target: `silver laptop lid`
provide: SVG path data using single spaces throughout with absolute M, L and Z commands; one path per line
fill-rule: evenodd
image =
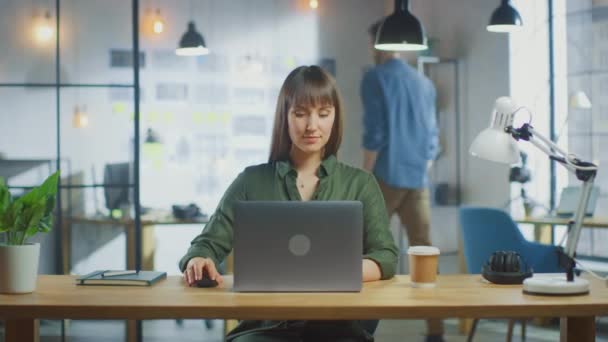
M 362 203 L 357 201 L 239 201 L 235 205 L 234 240 L 234 291 L 274 292 L 360 291 L 362 284 L 363 222 Z

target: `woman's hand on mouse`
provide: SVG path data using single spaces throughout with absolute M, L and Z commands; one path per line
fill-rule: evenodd
M 214 263 L 210 258 L 194 257 L 188 261 L 185 271 L 183 275 L 184 279 L 189 286 L 191 286 L 197 281 L 202 279 L 205 270 L 210 279 L 217 281 L 218 285 L 222 285 L 223 279 L 219 272 L 218 272 Z

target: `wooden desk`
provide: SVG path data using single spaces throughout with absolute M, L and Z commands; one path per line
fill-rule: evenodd
M 136 249 L 135 236 L 135 221 L 131 219 L 128 220 L 93 217 L 64 217 L 62 223 L 62 268 L 63 274 L 69 274 L 71 267 L 71 236 L 72 224 L 87 224 L 103 226 L 124 226 L 126 234 L 126 251 L 127 259 L 126 261 L 127 269 L 135 269 L 135 253 Z M 177 219 L 171 216 L 159 217 L 154 218 L 150 217 L 142 216 L 141 222 L 142 232 L 141 236 L 142 244 L 141 248 L 142 258 L 142 270 L 154 270 L 154 259 L 155 241 L 153 227 L 160 225 L 167 225 L 200 224 L 201 226 L 207 223 L 209 219 L 183 220 Z
M 567 225 L 569 221 L 569 218 L 551 217 L 526 217 L 513 220 L 517 223 L 524 224 L 530 224 L 534 225 L 534 241 L 549 244 L 553 244 L 553 229 L 551 229 L 551 225 Z M 595 218 L 588 218 L 584 220 L 583 228 L 608 228 L 608 218 Z M 459 269 L 461 273 L 466 273 L 467 271 L 463 250 L 464 250 L 462 239 L 460 236 L 459 241 L 458 255 Z M 462 333 L 468 333 L 472 324 L 472 320 L 461 320 L 459 330 Z M 542 317 L 535 315 L 524 315 L 520 317 Z M 553 317 L 557 317 L 557 315 L 553 315 Z M 549 318 L 552 316 L 544 316 Z
M 518 223 L 538 224 L 545 225 L 567 225 L 570 219 L 569 218 L 555 217 L 523 217 L 525 218 L 516 219 L 514 220 Z M 593 217 L 591 218 L 585 218 L 583 222 L 583 227 L 594 228 L 608 228 L 608 217 Z
M 48 169 L 49 173 L 53 173 L 52 167 L 52 163 L 55 160 L 47 159 L 4 159 L 0 158 L 0 177 L 3 177 L 8 183 L 8 179 L 12 177 L 20 174 L 24 172 L 37 167 L 44 164 L 48 164 Z
M 435 289 L 414 289 L 409 286 L 409 276 L 400 275 L 390 280 L 366 283 L 361 293 L 236 293 L 231 291 L 232 277 L 226 275 L 224 288 L 203 289 L 186 287 L 181 277 L 170 277 L 151 287 L 76 286 L 73 276 L 40 276 L 36 293 L 21 295 L 0 295 L 0 319 L 7 319 L 6 334 L 8 342 L 32 341 L 36 339 L 38 319 L 166 319 L 170 318 L 281 319 L 299 320 L 304 319 L 410 319 L 462 317 L 555 317 L 562 317 L 562 341 L 591 342 L 595 337 L 595 316 L 608 314 L 608 289 L 603 282 L 591 279 L 591 295 L 559 297 L 523 295 L 520 285 L 494 285 L 481 282 L 479 275 L 440 275 Z
M 554 217 L 523 217 L 525 218 L 514 219 L 517 223 L 534 225 L 534 241 L 550 244 L 553 243 L 553 229 L 550 228 L 555 225 L 568 225 L 570 218 Z M 585 218 L 582 227 L 585 228 L 608 228 L 608 217 L 594 217 L 590 218 Z

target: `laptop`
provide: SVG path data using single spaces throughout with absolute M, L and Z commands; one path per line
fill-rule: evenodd
M 362 286 L 363 216 L 363 205 L 359 201 L 240 201 L 235 203 L 234 238 L 234 291 L 241 292 L 359 292 Z
M 580 200 L 581 188 L 580 186 L 568 186 L 563 189 L 561 193 L 559 202 L 558 206 L 556 210 L 556 216 L 561 217 L 569 217 L 573 216 L 577 209 Z M 593 185 L 591 192 L 585 215 L 588 217 L 593 216 L 594 211 L 596 206 L 597 199 L 599 195 L 599 188 Z

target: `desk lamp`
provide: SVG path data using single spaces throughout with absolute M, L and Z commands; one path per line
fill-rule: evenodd
M 479 134 L 474 140 L 470 148 L 470 153 L 477 157 L 497 162 L 512 164 L 517 163 L 519 159 L 519 150 L 516 143 L 522 140 L 530 142 L 544 153 L 552 160 L 562 165 L 576 176 L 583 184 L 578 206 L 568 225 L 568 238 L 566 247 L 557 246 L 557 260 L 559 264 L 566 272 L 566 277 L 559 275 L 536 275 L 524 281 L 523 288 L 525 293 L 558 295 L 579 294 L 589 293 L 589 281 L 574 276 L 575 260 L 575 252 L 594 180 L 598 169 L 596 165 L 579 159 L 574 155 L 564 151 L 551 141 L 533 129 L 531 125 L 531 113 L 529 122 L 518 128 L 513 127 L 514 115 L 526 107 L 518 107 L 510 97 L 500 97 L 496 101 L 490 126 Z

